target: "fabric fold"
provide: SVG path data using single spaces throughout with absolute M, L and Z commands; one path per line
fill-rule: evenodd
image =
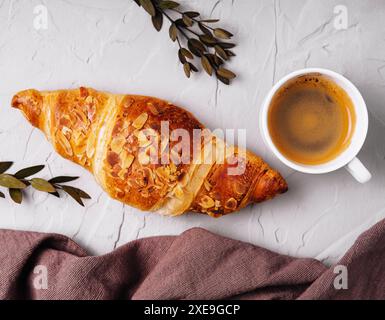
M 167 236 L 147 238 L 131 242 L 106 255 L 92 256 L 70 239 L 61 235 L 18 231 L 0 230 L 0 299 L 7 299 L 205 299 L 385 299 L 385 222 L 382 221 L 361 236 L 338 264 L 346 267 L 348 289 L 336 289 L 334 283 L 337 275 L 334 271 L 334 267 L 328 268 L 315 259 L 300 259 L 278 254 L 253 245 L 219 236 L 200 228 L 191 229 L 178 236 Z

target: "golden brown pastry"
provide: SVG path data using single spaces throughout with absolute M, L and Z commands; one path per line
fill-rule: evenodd
M 12 101 L 12 106 L 21 110 L 32 125 L 43 131 L 58 153 L 67 159 L 79 164 L 93 173 L 98 182 L 110 196 L 122 202 L 146 211 L 154 211 L 166 215 L 180 215 L 189 211 L 204 213 L 216 217 L 237 211 L 251 203 L 259 202 L 269 199 L 280 193 L 287 191 L 287 184 L 278 172 L 274 171 L 261 159 L 249 151 L 226 145 L 222 140 L 216 137 L 188 112 L 167 102 L 155 98 L 133 95 L 117 95 L 98 91 L 88 88 L 47 92 L 41 92 L 34 90 L 26 90 L 15 95 Z M 188 132 L 188 140 L 172 136 L 178 131 Z M 193 133 L 203 129 L 204 134 L 196 137 Z M 168 131 L 162 128 L 168 121 Z M 239 170 L 235 176 L 231 169 Z

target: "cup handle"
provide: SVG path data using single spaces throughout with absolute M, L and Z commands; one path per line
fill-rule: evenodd
M 366 183 L 371 180 L 372 176 L 370 172 L 368 170 L 358 158 L 354 158 L 346 167 L 347 171 L 359 182 L 363 184 Z

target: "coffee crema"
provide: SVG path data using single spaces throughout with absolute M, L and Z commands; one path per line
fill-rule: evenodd
M 273 142 L 280 152 L 288 159 L 301 164 L 312 165 L 317 165 L 329 162 L 340 155 L 349 145 L 355 128 L 356 116 L 352 100 L 346 92 L 332 80 L 320 74 L 308 74 L 288 81 L 277 91 L 272 100 L 268 115 L 268 127 Z

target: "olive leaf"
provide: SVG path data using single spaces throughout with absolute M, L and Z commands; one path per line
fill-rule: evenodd
M 171 24 L 171 25 L 169 29 L 169 35 L 172 41 L 175 42 L 177 38 L 177 27 L 175 23 Z
M 186 11 L 188 12 L 184 12 L 184 15 L 188 16 L 190 18 L 195 18 L 200 16 L 200 13 L 199 12 L 191 11 Z
M 167 9 L 174 9 L 178 7 L 179 7 L 179 3 L 178 3 L 174 1 L 160 1 L 159 4 L 159 8 L 164 9 L 162 10 Z
M 153 25 L 158 32 L 162 29 L 163 23 L 163 14 L 158 10 L 156 10 L 156 12 L 155 16 L 152 17 L 152 21 Z
M 219 19 L 204 19 L 206 20 L 201 20 L 201 22 L 208 23 L 216 23 L 220 21 Z
M 222 59 L 227 60 L 228 60 L 228 56 L 225 51 L 221 46 L 217 45 L 215 45 L 215 50 L 216 52 Z
M 72 190 L 72 191 L 77 193 L 82 199 L 91 199 L 91 196 L 84 191 L 78 188 L 73 187 L 64 185 L 61 185 L 60 187 L 67 190 Z
M 199 29 L 205 34 L 207 35 L 211 35 L 211 31 L 200 22 L 198 24 Z
M 211 76 L 213 72 L 213 69 L 211 64 L 209 60 L 206 56 L 202 56 L 201 61 L 202 66 L 207 73 Z
M 230 49 L 235 47 L 236 45 L 233 43 L 219 42 L 217 43 L 221 48 L 226 49 Z
M 208 46 L 214 46 L 217 42 L 217 40 L 211 35 L 203 34 L 205 35 L 202 35 L 198 38 L 202 41 L 201 42 Z
M 220 58 L 221 57 L 215 55 L 213 59 L 214 59 L 214 62 L 217 67 L 219 67 L 224 64 L 224 60 Z
M 218 80 L 227 85 L 231 84 L 230 83 L 230 80 L 221 76 L 217 73 L 217 76 Z
M 187 61 L 186 57 L 182 54 L 180 50 L 179 49 L 178 56 L 179 60 L 182 64 L 187 63 Z
M 13 162 L 0 162 L 0 174 L 1 174 L 7 171 L 13 164 Z
M 91 198 L 88 194 L 81 190 L 77 188 L 72 187 L 63 185 L 63 186 L 60 187 L 71 197 L 82 206 L 84 206 L 82 199 L 89 199 Z
M 80 205 L 84 207 L 84 204 L 82 200 L 78 194 L 68 190 L 63 190 L 72 198 Z
M 205 51 L 205 47 L 203 43 L 196 39 L 189 39 L 188 43 L 189 43 L 198 50 L 202 53 Z
M 9 194 L 11 198 L 15 203 L 20 204 L 22 203 L 23 198 L 23 194 L 21 190 L 19 189 L 9 189 Z
M 5 188 L 23 189 L 27 187 L 27 185 L 18 179 L 11 175 L 5 174 L 0 174 L 0 186 L 7 187 Z
M 189 63 L 191 71 L 196 72 L 198 72 L 198 69 L 195 67 L 196 66 L 191 63 Z
M 52 193 L 56 191 L 56 189 L 52 184 L 45 180 L 40 178 L 35 178 L 30 181 L 32 187 L 37 190 L 40 191 L 50 193 Z
M 179 27 L 186 28 L 187 26 L 184 22 L 182 18 L 175 20 L 175 24 Z
M 155 16 L 156 12 L 155 13 L 155 8 L 151 0 L 139 0 L 140 5 L 152 16 Z
M 195 56 L 200 57 L 202 56 L 205 50 L 205 48 L 204 46 L 199 40 L 195 39 L 189 39 L 187 43 L 189 49 Z
M 228 70 L 224 68 L 220 67 L 217 71 L 218 75 L 220 75 L 222 77 L 230 80 L 235 78 L 237 76 L 234 73 L 229 70 Z
M 221 39 L 229 39 L 234 36 L 233 35 L 233 34 L 225 30 L 220 28 L 215 28 L 213 32 L 214 32 L 215 36 Z
M 187 57 L 188 59 L 192 59 L 194 58 L 191 52 L 188 50 L 184 48 L 180 48 L 178 52 L 178 56 L 181 63 L 183 64 L 187 62 Z
M 43 165 L 40 165 L 36 166 L 30 167 L 20 170 L 14 174 L 14 178 L 15 177 L 19 179 L 23 179 L 30 176 L 37 174 L 39 172 L 44 169 L 45 166 Z
M 189 63 L 187 61 L 185 64 L 184 62 L 183 68 L 184 66 L 184 71 L 187 77 L 190 78 L 191 72 L 191 68 Z
M 78 179 L 79 179 L 79 177 L 64 176 L 60 176 L 53 178 L 47 181 L 50 183 L 53 184 L 65 183 L 74 181 Z
M 236 55 L 233 51 L 229 50 L 225 50 L 226 53 L 228 57 L 235 57 Z
M 59 192 L 55 191 L 56 192 L 52 192 L 48 193 L 58 198 L 60 198 L 60 196 Z
M 180 53 L 187 58 L 192 59 L 194 58 L 191 52 L 185 48 L 182 48 L 178 51 L 182 52 Z
M 193 21 L 188 15 L 184 14 L 183 14 L 182 18 L 185 25 L 189 27 L 193 26 Z

